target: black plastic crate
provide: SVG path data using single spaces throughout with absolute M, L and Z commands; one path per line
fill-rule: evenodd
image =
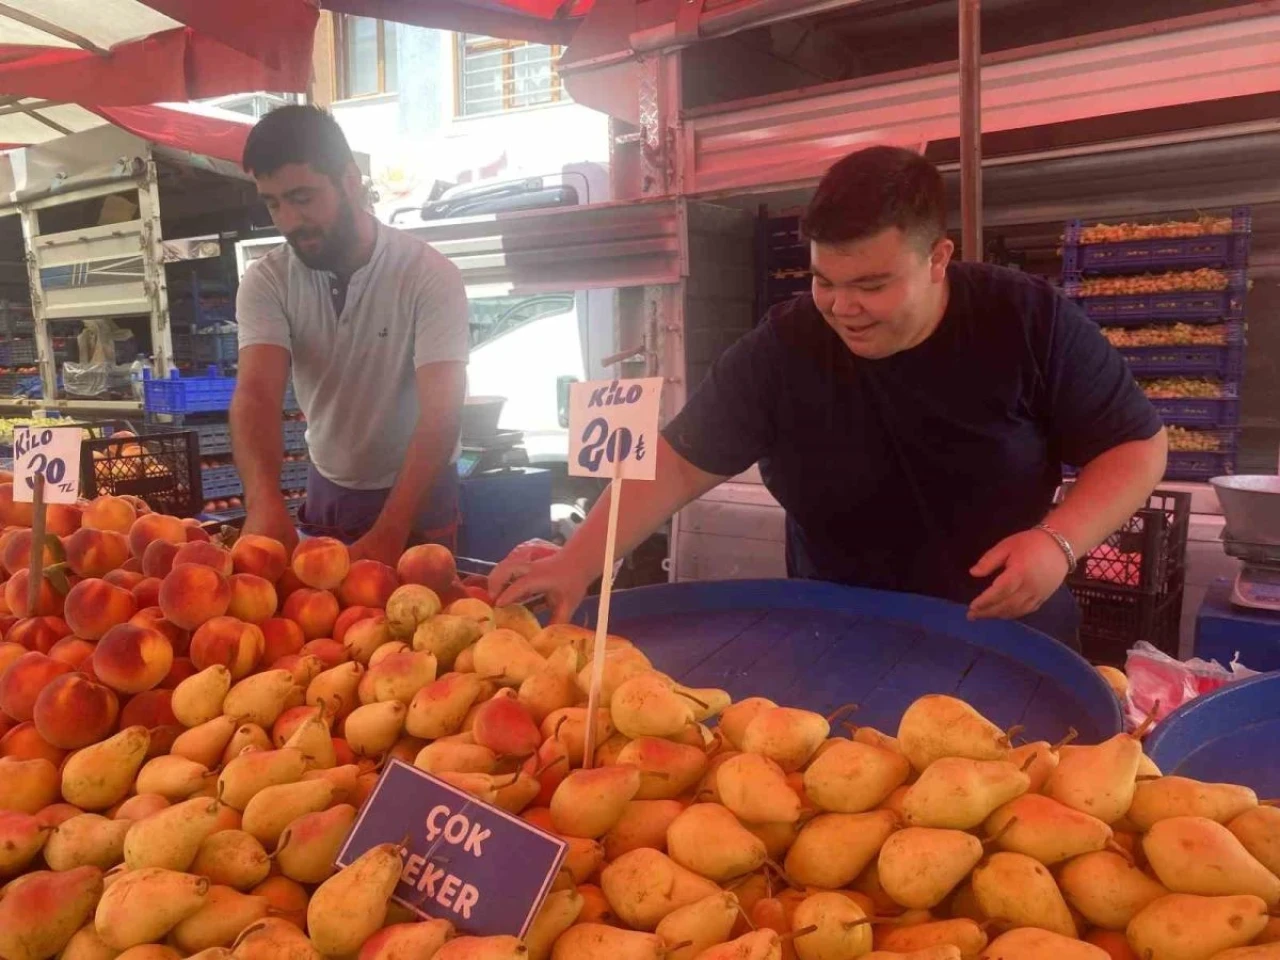
M 197 516 L 204 502 L 200 468 L 198 434 L 193 430 L 147 433 L 135 438 L 98 438 L 83 441 L 81 461 L 81 488 L 83 498 L 90 499 L 103 494 L 136 496 L 142 499 L 156 512 L 185 517 Z
M 1160 595 L 1135 593 L 1126 588 L 1091 582 L 1087 584 L 1071 583 L 1071 589 L 1081 610 L 1080 642 L 1083 656 L 1092 663 L 1123 667 L 1127 657 L 1127 651 L 1140 641 L 1146 641 L 1171 656 L 1177 658 L 1184 591 L 1181 584 L 1172 592 Z
M 1166 595 L 1181 590 L 1185 579 L 1186 553 L 1191 501 L 1189 492 L 1157 490 L 1149 497 L 1148 506 L 1140 509 L 1118 530 L 1097 547 L 1081 558 L 1066 580 L 1074 593 L 1078 587 L 1099 587 L 1145 595 Z

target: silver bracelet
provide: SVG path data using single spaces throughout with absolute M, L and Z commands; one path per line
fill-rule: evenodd
M 1046 523 L 1041 522 L 1034 528 L 1048 534 L 1056 543 L 1066 557 L 1068 564 L 1068 572 L 1073 571 L 1077 564 L 1077 558 L 1071 545 L 1064 535 Z

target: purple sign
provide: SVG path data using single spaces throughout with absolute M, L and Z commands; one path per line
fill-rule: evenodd
M 361 812 L 336 859 L 338 866 L 347 866 L 367 850 L 382 843 L 400 843 L 408 835 L 403 869 L 393 899 L 425 918 L 447 919 L 465 934 L 523 936 L 559 872 L 567 850 L 567 843 L 406 763 L 394 759 L 389 762 Z

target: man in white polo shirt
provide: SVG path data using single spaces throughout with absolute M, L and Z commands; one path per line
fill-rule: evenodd
M 283 451 L 280 411 L 290 373 L 307 425 L 307 442 L 312 462 L 305 505 L 298 519 L 304 531 L 353 539 L 352 558 L 371 558 L 393 565 L 408 543 L 432 540 L 452 547 L 457 515 L 456 459 L 468 353 L 468 306 L 459 270 L 424 241 L 379 223 L 362 205 L 362 182 L 344 135 L 330 115 L 315 107 L 287 106 L 266 115 L 250 133 L 242 159 L 286 244 L 261 258 L 246 271 L 238 292 L 239 370 L 230 416 L 235 461 L 244 484 L 247 512 L 245 531 L 276 537 L 291 547 L 298 537 L 279 488 Z

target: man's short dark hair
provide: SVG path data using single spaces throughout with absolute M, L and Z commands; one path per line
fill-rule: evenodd
M 248 136 L 243 155 L 243 167 L 251 176 L 268 175 L 291 163 L 304 163 L 335 180 L 344 175 L 354 161 L 353 154 L 340 127 L 331 115 L 319 107 L 307 105 L 289 105 L 277 108 L 260 119 Z
M 802 230 L 807 239 L 821 244 L 838 245 L 865 239 L 889 228 L 898 228 L 911 239 L 927 249 L 946 235 L 946 197 L 942 176 L 934 165 L 918 153 L 902 148 L 878 146 L 854 152 L 834 164 L 823 177 L 802 219 Z

